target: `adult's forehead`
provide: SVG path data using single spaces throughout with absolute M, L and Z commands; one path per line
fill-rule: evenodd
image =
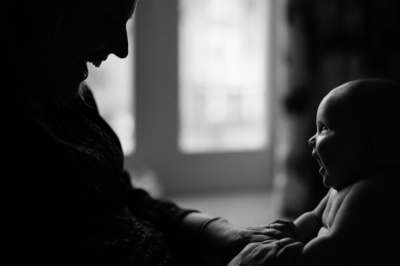
M 122 10 L 126 17 L 128 19 L 132 17 L 136 7 L 138 0 L 85 0 L 89 2 L 88 4 L 91 5 L 108 4 L 117 6 Z M 77 2 L 79 7 L 80 0 L 72 0 Z
M 132 10 L 136 5 L 138 1 L 139 0 L 85 0 L 93 4 L 106 3 L 114 4 L 127 9 Z M 75 1 L 79 2 L 82 0 L 72 0 Z
M 34 0 L 36 1 L 28 0 L 21 0 L 23 5 L 28 9 L 35 10 L 46 10 L 57 9 L 68 4 L 96 5 L 104 3 L 108 3 L 118 5 L 125 8 L 131 9 L 136 6 L 138 0 Z M 13 0 L 6 0 L 9 1 L 15 1 Z

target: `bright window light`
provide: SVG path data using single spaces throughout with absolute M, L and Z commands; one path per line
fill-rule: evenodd
M 267 47 L 268 23 L 267 13 L 270 1 L 264 0 L 180 0 L 179 27 L 179 105 L 180 125 L 178 142 L 180 150 L 187 153 L 253 150 L 261 149 L 267 145 L 268 135 L 267 129 L 268 119 L 266 112 L 267 95 L 266 90 L 268 86 L 267 73 L 268 51 Z

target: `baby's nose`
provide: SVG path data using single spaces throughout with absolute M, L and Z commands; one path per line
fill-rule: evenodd
M 315 135 L 311 137 L 308 142 L 309 146 L 314 147 L 315 145 L 315 140 L 316 136 Z

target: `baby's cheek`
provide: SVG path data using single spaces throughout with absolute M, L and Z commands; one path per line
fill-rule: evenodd
M 321 160 L 325 163 L 326 161 L 330 161 L 333 156 L 334 150 L 332 149 L 332 145 L 328 142 L 321 142 L 317 145 L 316 149 L 317 148 L 318 155 L 319 155 Z

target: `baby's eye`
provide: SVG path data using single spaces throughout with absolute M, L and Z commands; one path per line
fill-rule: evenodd
M 328 130 L 329 129 L 325 126 L 321 126 L 321 132 Z

